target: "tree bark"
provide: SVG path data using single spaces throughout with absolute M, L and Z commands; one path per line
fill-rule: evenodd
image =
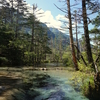
M 73 45 L 76 47 L 77 51 L 80 56 L 82 60 L 85 65 L 86 67 L 87 65 L 87 64 L 85 60 L 80 51 L 76 45 Z
M 76 26 L 75 24 L 76 30 L 76 43 L 78 49 L 78 38 L 77 25 L 77 11 L 75 11 L 75 20 Z M 77 50 L 77 57 L 79 60 L 79 52 Z
M 13 12 L 14 14 L 13 9 L 14 9 L 13 4 L 14 1 L 13 0 L 9 1 L 11 2 L 11 24 L 13 24 Z
M 93 63 L 93 58 L 92 55 L 91 49 L 89 36 L 88 27 L 87 18 L 86 5 L 86 0 L 82 0 L 82 9 L 83 17 L 84 27 L 85 41 L 86 50 L 88 62 L 90 64 Z M 95 70 L 95 68 L 94 64 L 92 64 L 92 66 Z
M 31 46 L 31 52 L 34 52 L 34 22 L 32 25 L 32 33 Z M 34 66 L 34 58 L 32 53 L 32 58 L 33 64 Z
M 70 0 L 67 0 L 67 4 L 68 12 L 69 24 L 69 28 L 70 40 L 70 45 L 72 53 L 73 62 L 74 64 L 75 70 L 80 70 L 78 68 L 77 59 L 76 61 L 75 51 L 73 43 L 73 39 L 72 28 L 72 23 L 71 18 L 70 5 Z
M 98 73 L 98 71 L 99 73 L 98 68 L 96 64 L 100 58 L 100 53 L 99 53 L 94 63 L 95 67 L 95 72 Z

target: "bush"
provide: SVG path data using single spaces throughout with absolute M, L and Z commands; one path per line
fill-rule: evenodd
M 49 63 L 49 61 L 48 60 L 44 60 L 44 63 Z
M 7 65 L 8 61 L 9 60 L 5 57 L 0 57 L 0 66 L 2 66 Z
M 29 65 L 29 66 L 33 65 L 33 61 L 32 58 L 34 58 L 36 56 L 34 52 L 24 52 L 24 58 L 23 62 L 24 60 L 24 65 Z
M 71 53 L 69 52 L 67 52 L 63 54 L 62 61 L 65 66 L 73 66 L 73 62 L 71 57 Z

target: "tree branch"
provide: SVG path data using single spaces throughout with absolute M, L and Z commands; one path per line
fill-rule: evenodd
M 63 10 L 56 5 L 54 4 L 58 9 L 65 13 L 67 13 L 67 12 Z

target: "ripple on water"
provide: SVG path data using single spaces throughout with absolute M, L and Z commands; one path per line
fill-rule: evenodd
M 41 95 L 35 98 L 34 100 L 90 100 L 85 97 L 83 96 L 82 95 L 80 91 L 78 91 L 78 89 L 71 86 L 70 83 L 72 82 L 68 83 L 67 83 L 70 76 L 70 73 L 66 73 L 66 71 L 56 71 L 58 72 L 54 71 L 47 71 L 46 74 L 50 75 L 51 78 L 48 80 L 48 85 L 46 87 L 42 87 L 41 89 L 39 88 L 40 93 L 41 91 Z
M 61 90 L 51 93 L 51 95 L 49 96 L 47 100 L 61 100 L 65 97 L 65 93 Z

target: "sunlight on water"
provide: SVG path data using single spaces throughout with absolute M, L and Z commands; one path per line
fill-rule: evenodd
M 74 87 L 71 86 L 69 80 L 70 77 L 71 79 L 72 75 L 70 72 L 62 70 L 51 70 L 49 71 L 36 71 L 36 73 L 43 73 L 47 74 L 51 76 L 51 78 L 47 80 L 49 84 L 45 87 L 37 88 L 36 87 L 36 91 L 38 91 L 42 94 L 38 96 L 33 100 L 90 100 L 88 99 L 82 95 L 83 94 L 78 91 L 76 91 L 75 92 Z

